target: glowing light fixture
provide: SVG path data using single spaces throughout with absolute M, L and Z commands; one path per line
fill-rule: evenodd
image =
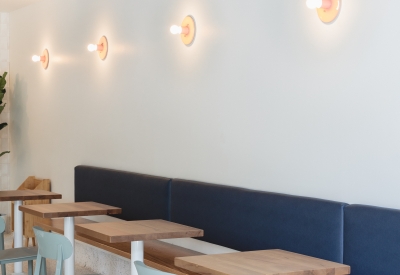
M 32 61 L 35 62 L 39 62 L 39 60 L 42 64 L 42 67 L 45 69 L 47 69 L 49 64 L 49 53 L 47 49 L 45 49 L 42 54 L 41 56 L 36 55 L 32 56 Z
M 192 16 L 188 15 L 183 21 L 181 25 L 182 26 L 179 26 L 175 25 L 171 26 L 170 31 L 172 34 L 180 34 L 182 42 L 187 46 L 191 46 L 193 43 L 195 39 L 196 33 L 196 26 L 194 18 Z
M 308 8 L 313 9 L 317 9 L 317 12 L 319 17 L 322 22 L 326 23 L 330 23 L 334 21 L 338 16 L 340 12 L 342 1 L 343 0 L 307 0 L 306 4 Z
M 92 44 L 88 45 L 87 49 L 91 52 L 97 51 L 100 58 L 102 60 L 106 59 L 108 51 L 108 42 L 106 37 L 104 36 L 102 36 L 99 41 L 98 44 Z

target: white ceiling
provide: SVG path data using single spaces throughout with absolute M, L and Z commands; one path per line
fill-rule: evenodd
M 0 12 L 10 12 L 12 11 L 34 3 L 42 1 L 43 0 L 0 0 Z

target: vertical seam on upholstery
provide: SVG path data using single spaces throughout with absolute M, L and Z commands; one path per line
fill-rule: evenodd
M 74 202 L 76 202 L 77 194 L 77 187 L 76 189 L 77 181 L 77 168 L 80 166 L 75 166 L 74 171 Z
M 344 245 L 345 229 L 345 208 L 350 205 L 348 204 L 344 204 L 342 208 L 342 256 L 341 254 L 342 259 L 342 263 L 344 263 L 345 243 Z
M 168 207 L 167 211 L 168 211 L 167 215 L 168 221 L 171 221 L 171 203 L 172 197 L 171 199 L 172 191 L 171 193 L 172 183 L 172 179 L 169 179 L 168 184 Z

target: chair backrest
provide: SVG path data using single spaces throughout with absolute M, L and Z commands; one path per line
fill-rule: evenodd
M 65 236 L 53 233 L 46 232 L 38 226 L 33 227 L 38 245 L 38 253 L 43 257 L 48 259 L 59 260 L 64 260 L 69 258 L 72 254 L 73 247 L 71 243 Z
M 152 268 L 145 265 L 143 262 L 139 261 L 136 261 L 134 262 L 138 275 L 174 275 L 174 274 L 163 272 Z

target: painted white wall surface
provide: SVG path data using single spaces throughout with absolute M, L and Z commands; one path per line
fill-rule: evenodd
M 398 75 L 400 71 L 400 27 L 397 14 L 400 2 L 386 0 L 380 1 L 344 0 L 341 15 L 334 24 L 326 25 L 319 21 L 315 10 L 308 10 L 304 1 L 160 0 L 46 0 L 10 13 L 11 111 L 11 183 L 15 188 L 29 175 L 52 179 L 53 191 L 63 193 L 63 201 L 74 201 L 74 166 L 83 164 L 200 181 L 342 201 L 400 208 L 400 81 Z M 183 46 L 179 37 L 170 34 L 169 26 L 180 23 L 187 14 L 194 15 L 198 27 L 197 38 L 192 47 Z M 109 39 L 109 55 L 104 62 L 85 49 L 89 43 L 96 43 L 103 34 Z M 50 66 L 45 72 L 39 64 L 31 62 L 31 56 L 42 52 L 45 47 L 50 51 Z
M 43 0 L 0 0 L 0 12 L 10 12 L 23 7 Z
M 0 75 L 10 71 L 9 56 L 9 13 L 0 12 Z M 10 158 L 8 154 L 1 156 L 0 159 L 0 190 L 10 190 Z M 6 93 L 3 99 L 3 103 L 7 104 L 0 117 L 0 123 L 9 123 L 10 112 L 9 103 L 9 95 L 10 91 L 9 86 L 9 82 L 10 78 L 8 73 L 6 78 L 7 82 L 6 89 Z M 9 151 L 10 146 L 9 137 L 9 127 L 5 127 L 0 132 L 0 152 Z M 9 213 L 10 209 L 10 202 L 0 202 L 0 213 L 5 214 Z M 9 224 L 8 222 L 6 230 L 10 231 Z

